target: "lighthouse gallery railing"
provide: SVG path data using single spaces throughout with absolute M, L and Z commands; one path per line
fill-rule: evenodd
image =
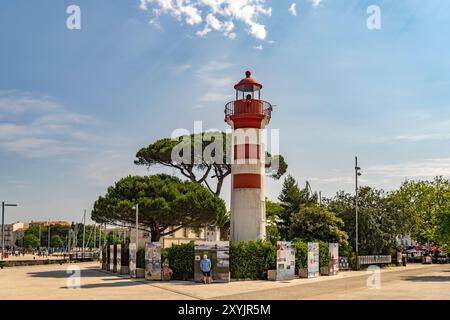
M 258 114 L 263 115 L 270 119 L 272 110 L 272 105 L 268 102 L 262 100 L 252 99 L 247 100 L 246 98 L 241 100 L 237 100 L 229 102 L 225 106 L 225 117 L 236 115 L 253 114 Z

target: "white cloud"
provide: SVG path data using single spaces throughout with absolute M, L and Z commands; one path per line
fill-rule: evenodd
M 436 158 L 434 159 L 426 159 L 421 161 L 407 162 L 399 164 L 394 164 L 376 165 L 368 167 L 367 170 L 368 173 L 386 175 L 386 176 L 403 177 L 433 177 L 439 175 L 450 175 L 450 158 Z
M 313 7 L 318 7 L 320 4 L 321 6 L 322 0 L 310 0 L 310 3 L 311 1 Z
M 234 79 L 226 73 L 232 66 L 230 63 L 222 61 L 212 60 L 205 64 L 198 70 L 196 75 L 200 83 L 208 87 L 208 91 L 203 94 L 199 99 L 199 104 L 196 105 L 196 108 L 201 108 L 205 106 L 204 104 L 213 103 L 223 103 L 230 99 L 230 93 L 235 79 Z
M 259 45 L 255 45 L 253 48 L 256 50 L 263 50 L 263 46 L 261 44 Z
M 209 13 L 206 18 L 206 24 L 203 30 L 199 30 L 196 34 L 201 37 L 202 37 L 206 36 L 209 32 L 214 31 L 212 30 L 221 32 L 228 37 L 232 39 L 234 39 L 236 35 L 235 33 L 231 32 L 234 28 L 234 23 L 231 21 L 225 21 L 223 22 L 221 21 L 211 13 Z
M 0 150 L 3 152 L 15 153 L 27 157 L 42 157 L 59 156 L 79 152 L 84 149 L 83 140 L 77 138 L 87 134 L 88 127 L 96 123 L 95 118 L 91 116 L 68 111 L 65 107 L 52 97 L 16 91 L 0 91 Z
M 147 169 L 143 166 L 138 166 L 134 164 L 135 157 L 133 151 L 125 150 L 106 150 L 89 158 L 89 161 L 84 162 L 79 169 L 80 175 L 91 181 L 96 185 L 102 187 L 106 187 L 113 184 L 120 179 L 129 175 L 143 175 L 148 174 Z
M 234 21 L 238 21 L 243 23 L 247 26 L 247 30 L 249 34 L 258 39 L 263 40 L 267 37 L 266 26 L 260 22 L 261 16 L 271 16 L 272 12 L 272 8 L 265 6 L 265 0 L 197 0 L 193 1 L 189 0 L 140 0 L 140 4 L 139 8 L 152 14 L 151 23 L 156 24 L 155 19 L 164 14 L 169 14 L 179 21 L 184 21 L 189 25 L 198 25 L 205 21 L 203 28 L 195 33 L 200 37 L 205 37 L 210 31 L 217 31 L 232 39 L 236 38 L 236 33 L 232 32 L 235 26 Z
M 186 71 L 192 68 L 192 65 L 188 64 L 182 64 L 184 65 L 179 65 L 179 66 L 175 68 L 175 70 L 177 73 L 181 73 Z
M 297 16 L 296 3 L 292 3 L 288 10 L 291 15 L 296 16 Z
M 431 141 L 441 141 L 450 140 L 450 133 L 428 133 L 424 134 L 413 134 L 399 135 L 394 138 L 397 140 L 414 142 Z

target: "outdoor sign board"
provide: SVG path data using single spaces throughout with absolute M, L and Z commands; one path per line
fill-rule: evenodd
M 132 278 L 136 278 L 136 264 L 137 256 L 136 258 L 137 252 L 137 248 L 136 243 L 130 243 L 129 246 L 129 263 L 130 275 Z
M 118 273 L 121 273 L 121 244 L 117 244 L 116 247 L 116 269 Z
M 109 251 L 109 271 L 114 271 L 114 254 L 115 256 L 114 249 L 114 245 L 110 245 L 109 248 L 110 248 Z
M 319 275 L 319 243 L 309 242 L 308 243 L 308 278 L 312 278 L 320 276 Z
M 329 274 L 332 275 L 337 275 L 337 274 L 339 270 L 339 244 L 337 243 L 329 243 Z
M 159 242 L 145 242 L 145 276 L 146 280 L 161 280 L 162 275 L 161 268 L 161 254 L 162 244 Z
M 293 242 L 277 241 L 277 265 L 276 280 L 290 280 L 294 279 L 295 275 L 295 248 Z
M 215 282 L 230 282 L 229 259 L 229 241 L 216 241 L 212 242 L 208 241 L 195 241 L 194 281 L 201 282 L 203 278 L 203 275 L 200 269 L 200 261 L 205 253 L 211 261 L 212 270 L 211 271 L 212 280 Z

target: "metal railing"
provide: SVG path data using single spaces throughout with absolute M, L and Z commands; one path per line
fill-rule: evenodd
M 263 115 L 269 119 L 270 121 L 272 109 L 272 105 L 268 102 L 262 100 L 252 99 L 247 100 L 248 99 L 237 100 L 229 102 L 225 106 L 225 118 L 236 115 L 252 114 L 256 114 Z
M 358 257 L 360 266 L 361 265 L 376 264 L 388 264 L 392 262 L 392 257 L 389 255 L 373 255 L 371 256 L 360 256 Z

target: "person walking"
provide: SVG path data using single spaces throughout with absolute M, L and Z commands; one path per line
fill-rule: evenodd
M 205 253 L 203 256 L 203 259 L 200 260 L 200 268 L 203 274 L 203 280 L 204 284 L 210 284 L 211 282 L 211 261 Z

